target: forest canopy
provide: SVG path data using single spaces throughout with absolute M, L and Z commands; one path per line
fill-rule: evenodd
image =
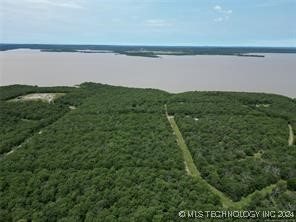
M 296 177 L 296 149 L 295 140 L 289 145 L 289 124 L 295 135 L 296 129 L 296 101 L 284 96 L 256 93 L 212 92 L 192 92 L 173 94 L 158 90 L 120 87 L 91 83 L 84 83 L 77 87 L 43 87 L 19 85 L 0 87 L 0 221 L 179 221 L 178 212 L 182 210 L 226 210 L 221 197 L 214 192 L 211 187 L 220 191 L 234 203 L 241 203 L 242 198 L 249 197 L 243 209 L 295 211 L 296 201 L 295 181 Z M 169 115 L 175 119 L 197 169 L 200 173 L 202 179 L 188 175 L 183 155 L 166 115 L 165 104 Z M 11 99 L 31 93 L 65 93 L 51 104 L 40 101 L 25 101 L 11 102 Z M 267 192 L 261 191 L 270 186 Z M 240 204 L 234 205 L 239 208 Z

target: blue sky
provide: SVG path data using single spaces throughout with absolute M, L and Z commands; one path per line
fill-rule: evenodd
M 0 0 L 0 43 L 43 43 L 66 44 L 117 44 L 140 45 L 171 45 L 222 46 L 291 46 L 296 47 L 296 0 Z

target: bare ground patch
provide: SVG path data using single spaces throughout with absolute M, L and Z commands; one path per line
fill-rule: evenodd
M 55 101 L 54 100 L 60 97 L 65 95 L 65 93 L 33 93 L 25 95 L 22 96 L 18 96 L 18 97 L 11 100 L 9 100 L 15 102 L 22 101 L 39 101 L 51 103 Z

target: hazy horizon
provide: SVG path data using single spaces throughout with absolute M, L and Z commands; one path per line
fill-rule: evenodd
M 134 47 L 132 46 L 139 47 L 141 46 L 146 47 L 197 47 L 195 48 L 204 47 L 211 47 L 216 48 L 214 47 L 221 48 L 219 47 L 224 48 L 222 47 L 229 48 L 233 47 L 236 48 L 291 48 L 296 49 L 296 46 L 270 46 L 252 45 L 245 46 L 243 45 L 189 45 L 191 44 L 185 45 L 168 45 L 162 44 L 162 45 L 142 44 L 103 44 L 105 43 L 99 44 L 101 43 L 96 44 L 92 44 L 84 43 L 86 44 L 72 43 L 73 44 L 61 43 L 56 44 L 54 43 L 29 43 L 21 42 L 17 43 L 11 42 L 0 42 L 0 45 L 59 45 L 63 46 L 61 45 L 86 46 L 129 46 Z

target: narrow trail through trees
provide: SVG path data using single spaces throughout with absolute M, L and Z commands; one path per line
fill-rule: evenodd
M 17 150 L 19 149 L 27 143 L 30 142 L 31 138 L 37 135 L 38 135 L 42 134 L 43 130 L 57 122 L 58 120 L 62 118 L 70 112 L 65 113 L 65 114 L 50 122 L 46 125 L 44 126 L 38 127 L 35 129 L 33 131 L 29 136 L 25 138 L 18 144 L 13 146 L 8 152 L 1 154 L 0 155 L 0 160 L 7 156 L 11 155 L 13 153 Z M 72 110 L 71 108 L 70 110 Z
M 292 124 L 288 124 L 289 130 L 289 134 L 288 145 L 291 146 L 294 144 L 294 134 L 293 129 L 291 125 Z
M 227 196 L 222 192 L 207 182 L 201 175 L 194 162 L 189 149 L 186 144 L 180 131 L 174 119 L 174 116 L 170 116 L 168 113 L 167 107 L 166 103 L 164 106 L 165 110 L 165 114 L 171 126 L 176 137 L 177 143 L 181 150 L 183 155 L 185 166 L 186 171 L 188 174 L 190 176 L 197 179 L 203 183 L 215 194 L 219 197 L 223 206 L 223 207 L 233 209 L 243 209 L 243 208 L 248 206 L 252 200 L 252 197 L 259 194 L 264 195 L 264 196 L 272 192 L 272 190 L 276 187 L 278 183 L 286 181 L 281 180 L 276 183 L 277 184 L 272 184 L 260 190 L 257 190 L 245 197 L 242 197 L 240 201 L 235 202 Z

